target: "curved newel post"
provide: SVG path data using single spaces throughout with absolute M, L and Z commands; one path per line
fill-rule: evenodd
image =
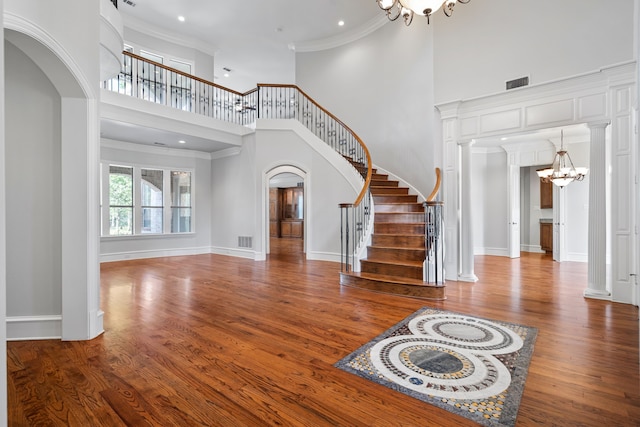
M 436 183 L 433 190 L 423 205 L 425 216 L 425 259 L 423 271 L 425 282 L 443 286 L 445 281 L 444 262 L 445 249 L 444 244 L 444 218 L 443 211 L 444 203 L 440 201 L 434 201 L 441 185 L 441 172 L 439 168 L 436 168 Z

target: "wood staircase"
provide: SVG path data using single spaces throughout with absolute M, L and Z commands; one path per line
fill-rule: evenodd
M 430 284 L 423 281 L 423 263 L 425 259 L 425 233 L 424 210 L 422 203 L 418 202 L 416 195 L 410 195 L 408 188 L 400 187 L 398 181 L 389 180 L 388 175 L 380 174 L 374 169 L 370 188 L 374 201 L 374 228 L 371 246 L 367 246 L 367 258 L 360 261 L 361 265 L 361 273 L 344 272 L 340 273 L 340 284 L 386 293 L 436 300 L 445 300 L 445 286 Z

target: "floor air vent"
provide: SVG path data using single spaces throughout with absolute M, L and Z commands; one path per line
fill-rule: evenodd
M 241 248 L 252 248 L 252 236 L 238 236 L 238 247 Z
M 523 77 L 509 81 L 506 82 L 506 89 L 508 90 L 529 85 L 529 77 L 527 76 Z

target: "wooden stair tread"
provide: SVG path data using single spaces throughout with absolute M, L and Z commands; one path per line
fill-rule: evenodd
M 415 261 L 405 260 L 401 261 L 395 260 L 386 260 L 370 259 L 366 258 L 368 259 L 363 259 L 359 262 L 370 263 L 374 263 L 379 264 L 396 266 L 413 267 L 418 267 L 422 268 L 424 261 Z
M 420 246 L 413 247 L 404 245 L 400 246 L 400 245 L 396 246 L 390 245 L 379 245 L 373 244 L 368 246 L 371 248 L 383 249 L 404 250 L 408 250 L 412 251 L 419 250 L 426 250 L 424 245 Z
M 390 283 L 404 284 L 409 285 L 415 286 L 436 287 L 442 287 L 442 285 L 438 285 L 425 282 L 421 280 L 408 278 L 389 275 L 375 274 L 366 273 L 360 272 L 349 272 L 347 273 L 343 273 L 341 274 L 351 275 L 351 276 L 382 281 Z

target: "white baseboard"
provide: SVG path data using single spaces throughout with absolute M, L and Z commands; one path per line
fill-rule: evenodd
M 567 261 L 588 263 L 588 254 L 580 253 L 568 253 L 567 256 Z
M 62 315 L 48 315 L 46 316 L 8 316 L 6 319 L 6 335 L 8 341 L 37 340 L 52 339 L 61 339 L 61 329 Z
M 202 247 L 200 248 L 186 248 L 168 249 L 150 250 L 136 251 L 118 252 L 103 254 L 100 255 L 100 262 L 109 262 L 129 260 L 163 257 L 205 254 L 211 253 L 211 249 L 208 247 Z
M 307 252 L 306 259 L 310 260 L 314 260 L 334 262 L 339 263 L 340 261 L 340 254 L 335 253 L 323 252 L 318 252 L 312 251 L 314 252 Z
M 256 257 L 258 257 L 258 253 L 256 251 L 249 249 L 228 248 L 222 247 L 211 247 L 209 253 L 214 254 L 231 256 L 256 260 Z
M 474 255 L 480 255 L 499 256 L 509 257 L 508 249 L 504 248 L 490 248 L 484 247 L 482 248 L 474 248 Z
M 542 250 L 540 246 L 541 245 L 521 245 L 520 251 L 524 252 L 535 253 L 546 253 L 546 251 Z

